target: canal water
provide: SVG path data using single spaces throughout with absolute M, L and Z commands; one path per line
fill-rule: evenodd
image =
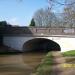
M 10 55 L 0 55 L 0 75 L 30 75 L 34 70 L 35 72 L 35 70 L 40 63 L 42 59 L 43 59 L 46 54 L 47 53 L 24 53 L 24 54 Z

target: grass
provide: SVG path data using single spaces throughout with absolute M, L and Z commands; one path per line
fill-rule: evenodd
M 52 53 L 50 51 L 41 62 L 41 64 L 36 68 L 36 72 L 33 74 L 31 75 L 50 75 L 53 62 L 52 57 Z
M 66 62 L 67 63 L 71 63 L 71 64 L 75 63 L 75 50 L 69 50 L 71 51 L 64 52 L 62 53 L 65 58 Z
M 75 56 L 75 50 L 71 50 L 69 51 L 61 53 L 64 55 L 62 56 Z

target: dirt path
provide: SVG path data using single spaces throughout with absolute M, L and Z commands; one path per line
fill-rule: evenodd
M 52 68 L 52 72 L 51 75 L 75 75 L 75 70 L 74 72 L 75 68 L 75 67 L 68 67 L 70 66 L 66 67 L 65 68 L 65 64 L 68 64 L 64 62 L 66 61 L 65 60 L 61 53 L 58 51 L 54 52 L 52 52 L 54 64 Z

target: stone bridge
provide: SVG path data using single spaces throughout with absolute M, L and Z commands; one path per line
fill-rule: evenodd
M 3 37 L 3 43 L 8 46 L 12 48 L 16 49 L 23 52 L 24 51 L 33 51 L 31 50 L 36 51 L 34 50 L 39 51 L 37 50 L 41 51 L 42 50 L 47 51 L 54 50 L 58 50 L 62 52 L 70 50 L 75 50 L 75 28 L 46 28 L 32 27 L 8 27 L 7 29 L 6 27 L 2 35 Z

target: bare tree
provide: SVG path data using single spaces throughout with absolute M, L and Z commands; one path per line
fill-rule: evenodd
M 75 27 L 75 4 L 70 4 L 72 5 L 66 5 L 64 9 L 64 18 L 63 16 L 64 20 L 64 25 L 67 27 Z M 74 0 L 70 0 L 67 2 L 71 3 L 75 2 Z
M 75 0 L 63 0 L 62 2 L 58 0 L 48 0 L 49 6 L 53 8 L 50 9 L 52 10 L 56 3 L 56 5 L 60 4 L 59 5 L 64 7 L 64 10 L 61 15 L 62 18 L 59 19 L 59 16 L 57 16 L 58 22 L 58 24 L 61 24 L 58 26 L 67 27 L 75 27 Z M 57 11 L 57 8 L 56 9 Z
M 51 11 L 49 8 L 45 8 L 44 10 L 43 8 L 38 10 L 37 10 L 34 15 L 33 17 L 35 21 L 35 26 L 44 27 L 54 27 L 56 25 L 56 21 L 57 19 L 54 13 L 52 12 Z

